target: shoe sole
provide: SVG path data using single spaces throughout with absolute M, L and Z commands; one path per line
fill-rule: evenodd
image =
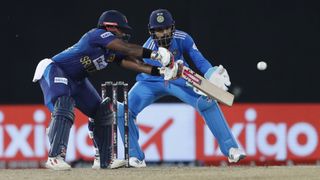
M 148 166 L 131 166 L 130 164 L 130 168 L 146 168 Z
M 47 169 L 55 171 L 69 171 L 72 169 L 70 168 L 58 168 L 46 167 Z
M 100 166 L 92 166 L 92 169 L 97 170 L 101 169 Z
M 238 162 L 243 159 L 246 158 L 246 155 L 240 155 L 239 160 L 236 162 Z
M 140 165 L 135 166 L 130 164 L 129 167 L 134 168 L 146 168 L 147 167 L 146 164 L 142 165 L 138 164 Z
M 46 164 L 45 167 L 50 170 L 57 171 L 67 171 L 71 170 L 71 167 L 58 168 L 56 167 L 50 166 Z
M 110 169 L 116 169 L 121 168 L 126 166 L 126 161 L 119 161 L 117 164 L 117 166 L 112 166 L 112 164 L 110 165 Z
M 245 156 L 247 155 L 240 155 L 238 160 L 237 161 L 231 160 L 228 158 L 229 163 L 237 163 L 241 160 L 247 157 Z

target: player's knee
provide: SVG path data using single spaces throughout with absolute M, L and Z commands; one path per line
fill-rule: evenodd
M 111 107 L 112 105 L 111 99 L 108 97 L 104 99 L 103 100 L 99 106 L 94 117 L 94 121 L 95 125 L 100 126 L 102 126 L 111 125 L 112 123 L 113 116 Z
M 75 102 L 73 98 L 68 96 L 60 96 L 62 97 L 58 97 L 56 101 L 54 106 L 53 117 L 58 116 L 60 116 L 65 117 L 61 119 L 64 119 L 69 120 L 73 123 L 75 115 L 74 112 Z
M 124 120 L 124 104 L 119 102 L 118 101 L 117 111 L 118 121 L 120 118 L 123 122 Z M 133 120 L 136 119 L 136 115 L 133 113 L 132 112 L 129 106 L 129 113 L 128 111 L 129 115 L 129 119 L 131 120 L 132 118 Z
M 211 108 L 216 105 L 216 101 L 214 100 L 208 100 L 207 97 L 201 96 L 200 96 L 197 101 L 197 107 L 200 112 L 206 111 L 207 109 Z

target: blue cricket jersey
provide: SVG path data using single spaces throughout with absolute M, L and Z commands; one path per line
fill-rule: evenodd
M 123 55 L 114 51 L 106 49 L 107 45 L 117 37 L 114 34 L 103 29 L 94 28 L 82 36 L 80 40 L 75 44 L 71 47 L 56 55 L 52 59 L 69 77 L 75 80 L 80 80 L 86 77 L 93 72 L 103 69 L 111 62 L 120 59 L 124 57 Z
M 191 36 L 185 32 L 179 30 L 175 30 L 173 37 L 172 42 L 169 49 L 173 54 L 176 62 L 178 60 L 183 60 L 185 66 L 189 67 L 188 63 L 186 61 L 183 56 L 183 53 L 187 53 L 190 57 L 194 63 L 197 68 L 204 74 L 208 69 L 212 67 L 212 66 L 207 59 L 205 59 L 201 53 L 197 48 Z M 136 80 L 139 81 L 164 81 L 163 77 L 161 76 L 152 76 L 148 74 L 144 73 L 140 73 L 139 75 L 138 73 Z M 157 45 L 151 37 L 150 36 L 143 46 L 145 48 L 147 48 L 153 50 L 158 50 L 158 46 Z M 161 66 L 160 62 L 150 59 L 144 59 L 144 62 L 151 65 L 156 66 Z M 180 84 L 185 84 L 185 81 L 181 78 L 169 82 Z

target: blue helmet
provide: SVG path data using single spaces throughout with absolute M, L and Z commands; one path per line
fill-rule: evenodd
M 103 28 L 107 26 L 114 26 L 124 30 L 131 30 L 132 28 L 128 25 L 128 21 L 125 15 L 120 12 L 116 10 L 110 10 L 103 12 L 100 17 L 98 21 L 98 28 Z
M 150 16 L 149 21 L 148 28 L 151 36 L 158 45 L 158 46 L 165 47 L 169 47 L 171 43 L 173 36 L 173 35 L 175 28 L 175 22 L 173 19 L 171 14 L 168 10 L 164 9 L 159 9 L 154 11 L 153 11 Z M 162 37 L 158 37 L 155 35 L 155 31 L 163 29 L 168 29 L 166 28 L 171 28 L 171 33 L 169 34 L 167 34 Z
M 175 23 L 170 12 L 168 10 L 164 9 L 160 9 L 153 11 L 150 16 L 149 21 L 149 29 L 164 28 L 169 27 L 174 25 Z

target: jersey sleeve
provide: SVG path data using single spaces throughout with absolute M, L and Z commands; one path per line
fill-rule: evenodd
M 194 63 L 198 70 L 199 70 L 204 74 L 206 73 L 208 69 L 212 67 L 212 66 L 210 63 L 202 54 L 198 49 L 191 36 L 187 34 L 187 35 L 183 43 L 183 48 L 185 53 L 186 51 Z
M 155 49 L 155 45 L 154 41 L 150 36 L 145 43 L 144 42 L 143 47 L 148 49 L 153 50 Z
M 92 33 L 90 39 L 91 39 L 91 43 L 95 45 L 105 47 L 111 42 L 115 39 L 118 38 L 112 33 L 101 29 L 97 29 L 96 31 Z

